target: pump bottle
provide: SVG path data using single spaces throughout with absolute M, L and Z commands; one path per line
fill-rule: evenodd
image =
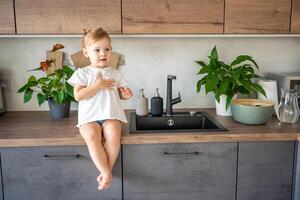
M 158 90 L 159 90 L 157 87 L 154 97 L 151 98 L 151 115 L 154 117 L 158 117 L 162 116 L 163 112 L 163 99 L 164 98 L 160 97 Z
M 140 93 L 138 98 L 137 99 L 136 111 L 136 115 L 141 116 L 147 116 L 148 114 L 148 99 L 149 98 L 145 97 L 144 93 L 144 89 L 140 89 Z

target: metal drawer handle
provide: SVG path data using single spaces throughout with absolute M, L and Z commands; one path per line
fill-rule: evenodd
M 43 157 L 46 159 L 67 159 L 65 158 L 70 159 L 77 159 L 82 155 L 78 154 L 74 154 L 76 155 L 44 155 Z
M 197 151 L 193 152 L 182 152 L 174 153 L 164 152 L 163 154 L 167 156 L 176 155 L 183 155 L 194 156 L 198 156 L 201 154 Z

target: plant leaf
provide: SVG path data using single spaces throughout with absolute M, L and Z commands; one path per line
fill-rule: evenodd
M 69 96 L 74 97 L 74 92 L 73 88 L 70 84 L 66 83 L 66 89 Z
M 210 62 L 210 64 L 208 65 L 210 65 L 212 69 L 217 70 L 219 67 L 218 62 L 219 61 L 215 59 L 211 59 Z
M 43 77 L 39 79 L 38 82 L 39 84 L 43 84 L 47 82 L 45 81 L 49 80 L 45 77 Z
M 202 79 L 197 82 L 197 92 L 200 93 L 201 89 L 201 87 L 204 83 L 205 85 L 206 79 L 206 77 L 203 77 Z
M 43 104 L 45 100 L 46 99 L 44 95 L 40 93 L 38 93 L 37 96 L 39 106 L 41 106 L 41 104 Z
M 74 72 L 74 71 L 71 67 L 67 66 L 65 66 L 64 65 L 63 70 L 65 73 L 66 74 L 69 76 L 71 76 Z
M 202 74 L 209 73 L 211 70 L 209 65 L 206 66 L 201 68 L 199 72 L 196 74 Z
M 233 79 L 235 82 L 239 82 L 240 77 L 240 73 L 236 72 L 232 72 L 231 75 Z
M 37 78 L 36 80 L 35 76 L 30 76 L 28 80 L 28 84 L 29 83 L 37 82 Z
M 218 60 L 218 55 L 217 50 L 215 45 L 211 52 L 211 60 Z
M 229 81 L 227 77 L 226 79 L 223 79 L 225 80 L 220 82 L 219 94 L 222 95 L 220 94 L 225 94 L 225 93 L 229 86 Z
M 28 87 L 28 84 L 26 84 L 20 88 L 17 92 L 17 93 L 21 93 L 25 91 Z
M 231 66 L 237 65 L 243 62 L 251 59 L 253 57 L 246 55 L 242 55 L 238 56 L 235 60 L 234 59 L 230 65 Z
M 220 94 L 216 92 L 215 94 L 215 98 L 219 104 L 220 102 Z
M 207 65 L 202 61 L 194 61 L 203 67 L 205 67 Z
M 58 98 L 59 104 L 63 103 L 64 101 L 64 95 L 65 97 L 64 91 L 60 91 L 58 94 Z
M 50 95 L 52 98 L 53 96 L 54 101 L 58 104 L 59 104 L 59 100 L 58 93 L 57 91 L 53 91 Z
M 214 90 L 216 87 L 219 81 L 219 79 L 217 77 L 213 76 L 214 77 L 210 77 L 206 79 L 205 87 L 206 91 L 206 94 L 211 91 L 215 91 Z
M 26 71 L 33 71 L 42 70 L 41 67 L 39 67 L 34 69 L 28 70 Z
M 29 88 L 27 90 L 26 88 L 26 92 L 25 90 L 23 101 L 24 99 L 24 103 L 26 103 L 31 100 L 33 92 L 33 90 Z
M 249 59 L 256 67 L 258 70 L 259 68 L 256 62 L 251 58 L 252 59 Z
M 56 88 L 56 83 L 55 79 L 53 79 L 49 82 L 49 86 L 53 88 Z
M 232 97 L 233 99 L 234 94 L 235 93 L 231 92 L 227 95 L 226 102 L 226 109 L 227 111 L 231 103 Z
M 265 91 L 264 90 L 260 85 L 256 83 L 252 83 L 252 87 L 255 89 L 253 90 L 262 94 L 266 97 L 267 97 Z
M 249 93 L 249 91 L 242 86 L 238 86 L 237 89 L 237 91 L 241 93 L 241 94 L 248 95 Z
M 249 81 L 245 80 L 240 80 L 240 82 L 245 89 L 249 91 L 248 94 L 251 90 L 251 84 L 253 84 Z
M 56 76 L 59 80 L 62 79 L 63 75 L 64 77 L 64 71 L 61 69 L 57 69 L 59 70 L 55 70 L 55 74 Z

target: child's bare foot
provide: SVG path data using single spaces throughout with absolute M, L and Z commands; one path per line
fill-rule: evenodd
M 111 174 L 107 175 L 100 174 L 97 178 L 98 184 L 99 182 L 98 189 L 99 190 L 108 189 L 110 186 L 111 181 L 112 177 L 112 175 Z
M 98 184 L 98 190 L 100 190 L 100 187 L 102 179 L 102 174 L 101 172 L 97 178 Z

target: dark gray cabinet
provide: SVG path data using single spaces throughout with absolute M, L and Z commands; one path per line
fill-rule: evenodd
M 237 149 L 237 143 L 200 143 L 198 144 L 153 144 L 131 145 L 123 145 L 123 186 L 124 200 L 180 200 L 184 199 L 193 200 L 235 200 Z
M 3 191 L 2 178 L 2 170 L 1 170 L 0 171 L 0 200 L 3 200 Z M 0 169 L 1 169 L 1 163 L 0 161 Z M 0 154 L 0 158 L 1 160 L 1 156 Z
M 291 191 L 292 193 L 293 160 L 294 152 L 294 142 L 239 142 L 238 169 L 237 192 L 237 200 L 289 200 L 292 196 Z
M 88 152 L 86 146 L 77 146 L 73 147 L 41 147 L 19 148 L 5 148 L 1 150 L 1 155 L 4 191 L 4 199 L 11 200 L 92 200 L 100 199 L 111 200 L 122 200 L 122 188 L 121 163 L 119 158 L 116 164 L 113 173 L 114 176 L 110 190 L 98 192 L 97 187 L 97 183 L 96 178 L 99 174 L 91 160 Z
M 297 141 L 295 152 L 295 161 L 294 168 L 295 166 L 294 175 L 294 179 L 293 196 L 293 200 L 300 200 L 300 143 L 298 142 Z

